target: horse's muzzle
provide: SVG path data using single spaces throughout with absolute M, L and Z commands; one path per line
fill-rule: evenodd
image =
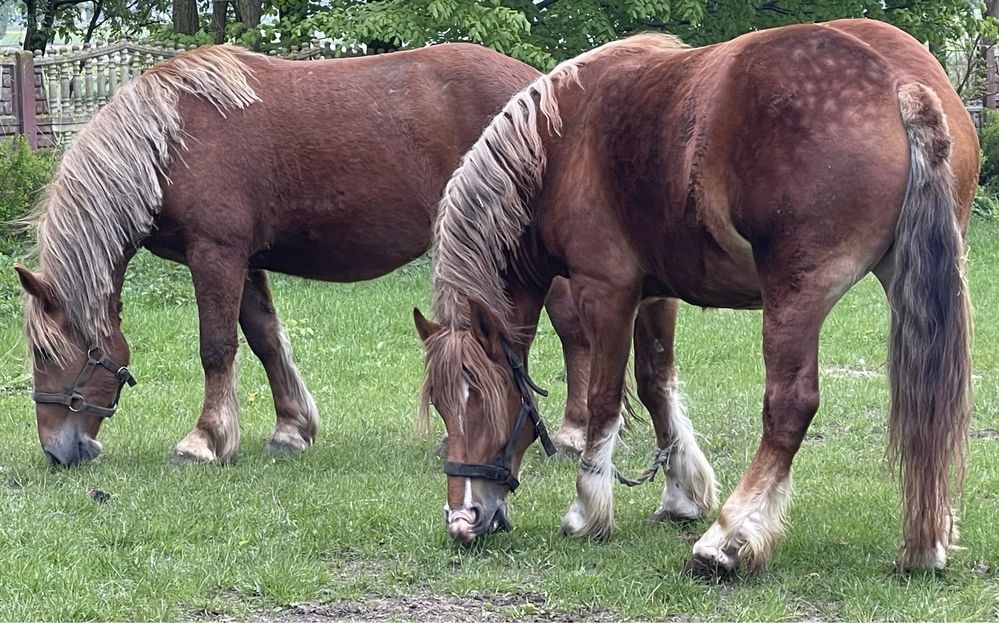
M 99 456 L 102 450 L 102 445 L 97 441 L 88 437 L 74 437 L 64 442 L 50 442 L 43 445 L 43 451 L 53 466 L 66 468 L 89 462 Z
M 478 536 L 489 533 L 510 531 L 513 527 L 508 517 L 505 503 L 502 502 L 489 510 L 485 510 L 480 504 L 474 504 L 470 507 L 453 511 L 445 508 L 445 521 L 447 525 L 449 534 L 454 540 L 467 544 L 475 540 Z

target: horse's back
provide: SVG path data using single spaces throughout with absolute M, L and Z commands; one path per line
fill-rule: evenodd
M 613 51 L 591 59 L 579 70 L 583 92 L 564 89 L 571 111 L 587 119 L 586 125 L 567 124 L 567 139 L 555 147 L 561 155 L 559 170 L 602 170 L 602 176 L 562 175 L 555 181 L 553 202 L 566 200 L 579 182 L 618 206 L 614 223 L 603 223 L 631 240 L 637 264 L 657 277 L 648 291 L 711 306 L 752 306 L 760 303 L 757 273 L 763 263 L 788 263 L 813 253 L 851 259 L 840 270 L 861 275 L 869 270 L 891 246 L 908 179 L 909 145 L 899 112 L 898 87 L 921 75 L 895 63 L 893 46 L 905 51 L 907 36 L 894 29 L 897 40 L 870 45 L 857 35 L 824 25 L 800 25 L 751 33 L 720 45 L 684 50 Z M 553 245 L 560 249 L 573 246 L 564 234 Z
M 224 119 L 210 103 L 195 97 L 181 97 L 178 108 L 189 139 L 167 174 L 172 183 L 165 188 L 164 210 L 156 240 L 150 241 L 164 256 L 204 234 L 225 242 L 237 240 L 247 245 L 253 266 L 330 280 L 352 280 L 379 276 L 420 255 L 429 244 L 435 204 L 451 172 L 490 118 L 510 96 L 539 75 L 533 68 L 485 48 L 467 44 L 454 44 L 383 55 L 322 61 L 287 61 L 244 52 L 239 58 L 253 71 L 250 83 L 260 101 L 242 109 L 225 111 Z

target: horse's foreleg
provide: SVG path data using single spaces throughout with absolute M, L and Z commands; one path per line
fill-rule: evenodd
M 695 545 L 687 568 L 697 575 L 722 575 L 742 564 L 756 571 L 766 565 L 775 543 L 784 532 L 786 513 L 791 497 L 791 462 L 819 405 L 817 352 L 820 327 L 830 304 L 829 290 L 802 287 L 785 296 L 764 297 L 763 336 L 763 351 L 766 368 L 766 381 L 763 405 L 763 436 L 757 451 L 737 487 L 724 504 L 716 521 Z
M 618 432 L 623 422 L 622 407 L 624 375 L 630 350 L 631 331 L 638 302 L 637 281 L 620 286 L 579 276 L 572 283 L 573 298 L 591 341 L 590 381 L 588 395 L 589 418 L 585 448 L 582 454 L 576 483 L 577 495 L 562 521 L 562 531 L 569 535 L 601 538 L 610 535 L 614 529 L 613 514 L 613 494 L 614 470 L 612 458 Z
M 700 519 L 717 505 L 717 485 L 714 472 L 697 443 L 692 425 L 687 416 L 685 404 L 674 365 L 674 336 L 678 307 L 676 299 L 658 299 L 644 302 L 636 315 L 634 334 L 635 368 L 638 396 L 650 413 L 655 430 L 660 455 L 666 463 L 666 480 L 659 505 L 653 516 L 654 521 Z
M 589 371 L 589 343 L 572 299 L 568 279 L 556 278 L 553 282 L 545 303 L 549 318 L 562 344 L 567 386 L 567 397 L 563 421 L 554 434 L 554 442 L 560 453 L 569 456 L 577 456 L 584 450 L 588 420 L 586 397 L 588 389 Z
M 251 349 L 261 362 L 267 375 L 274 402 L 276 414 L 276 425 L 267 450 L 283 452 L 303 451 L 313 444 L 318 427 L 319 415 L 314 399 L 306 387 L 293 360 L 290 343 L 273 305 L 266 272 L 261 270 L 250 270 L 245 281 L 239 315 L 239 323 Z
M 239 446 L 239 413 L 235 385 L 235 357 L 238 345 L 236 331 L 236 326 L 246 271 L 246 258 L 240 254 L 213 244 L 191 246 L 188 251 L 187 263 L 190 268 L 198 307 L 200 335 L 200 355 L 205 374 L 205 392 L 202 412 L 193 430 L 174 448 L 173 463 L 189 463 L 226 462 L 234 456 Z

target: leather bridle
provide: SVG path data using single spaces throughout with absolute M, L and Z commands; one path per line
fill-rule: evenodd
M 88 350 L 88 360 L 71 389 L 62 393 L 32 392 L 31 397 L 36 403 L 47 404 L 61 404 L 76 413 L 84 413 L 103 418 L 110 418 L 115 412 L 122 389 L 125 385 L 134 386 L 137 382 L 126 366 L 119 364 L 101 352 L 99 348 L 93 347 Z M 102 367 L 112 372 L 118 380 L 118 387 L 113 401 L 110 407 L 102 407 L 88 403 L 83 394 L 84 385 L 98 366 Z
M 521 401 L 520 410 L 513 430 L 503 450 L 493 461 L 487 464 L 478 464 L 454 462 L 449 461 L 444 463 L 443 470 L 445 474 L 453 476 L 479 478 L 499 482 L 507 486 L 511 492 L 516 490 L 520 482 L 512 473 L 513 451 L 529 419 L 534 426 L 534 436 L 531 440 L 539 439 L 546 454 L 550 457 L 556 453 L 556 449 L 539 414 L 534 398 L 534 393 L 547 397 L 548 392 L 537 385 L 531 380 L 519 358 L 504 341 L 503 346 Z

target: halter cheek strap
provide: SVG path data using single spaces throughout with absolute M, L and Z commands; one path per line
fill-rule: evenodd
M 514 449 L 529 418 L 534 426 L 532 441 L 539 438 L 547 457 L 556 454 L 556 449 L 539 414 L 534 398 L 534 393 L 547 397 L 548 392 L 538 386 L 531 380 L 518 357 L 504 341 L 503 347 L 521 398 L 521 407 L 513 430 L 503 450 L 490 464 L 476 464 L 453 462 L 445 462 L 442 469 L 446 475 L 479 478 L 499 482 L 507 486 L 511 492 L 516 490 L 520 481 L 513 475 L 512 466 Z
M 134 386 L 137 382 L 126 366 L 119 364 L 95 347 L 88 350 L 88 360 L 71 389 L 63 393 L 32 392 L 31 397 L 37 403 L 63 405 L 73 412 L 89 414 L 97 417 L 110 418 L 115 412 L 121 391 L 125 385 Z M 98 366 L 102 367 L 114 373 L 118 381 L 118 387 L 113 401 L 109 408 L 90 404 L 83 395 L 84 386 Z

